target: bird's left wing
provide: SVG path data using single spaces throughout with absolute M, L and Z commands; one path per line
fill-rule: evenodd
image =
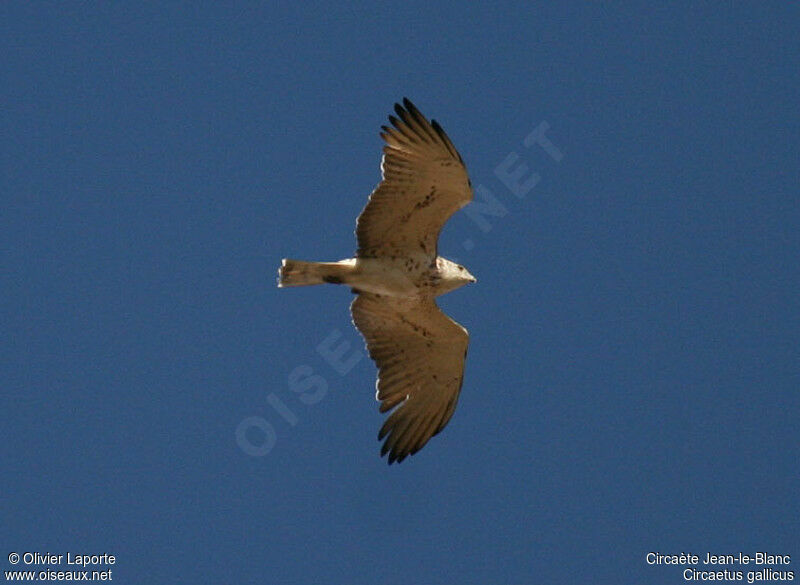
M 395 111 L 398 117 L 389 116 L 393 127 L 383 126 L 381 135 L 386 142 L 381 166 L 383 179 L 370 196 L 368 203 L 357 220 L 358 257 L 415 257 L 429 264 L 437 257 L 437 240 L 442 227 L 453 213 L 471 201 L 473 194 L 463 161 L 445 132 L 435 120 L 430 123 L 408 99 L 403 99 L 403 105 L 395 104 Z
M 379 440 L 385 439 L 380 455 L 389 453 L 388 462 L 400 461 L 415 453 L 446 426 L 455 409 L 461 387 L 469 338 L 466 330 L 442 312 L 432 298 L 402 299 L 361 292 L 351 305 L 353 321 L 365 339 L 370 355 L 378 367 L 377 398 L 381 403 L 380 410 L 385 412 L 394 408 L 379 432 Z

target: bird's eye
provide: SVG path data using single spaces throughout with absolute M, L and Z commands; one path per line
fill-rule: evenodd
M 462 265 L 458 265 L 458 267 L 460 270 L 464 270 L 464 267 Z

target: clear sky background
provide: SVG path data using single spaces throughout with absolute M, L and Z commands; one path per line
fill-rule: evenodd
M 800 8 L 790 3 L 715 3 L 609 9 L 594 3 L 501 3 L 477 8 L 461 3 L 403 2 L 302 7 L 275 4 L 2 3 L 0 73 L 2 299 L 0 565 L 15 551 L 116 555 L 115 583 L 426 583 L 682 583 L 682 568 L 647 565 L 645 553 L 790 553 L 797 580 L 800 566 L 800 380 L 798 91 Z M 472 333 L 460 405 L 448 427 L 415 456 L 389 468 L 379 454 L 375 370 L 347 313 L 351 295 L 343 286 L 277 290 L 275 273 L 282 257 L 331 261 L 353 255 L 355 219 L 379 178 L 380 126 L 403 95 L 444 126 L 466 161 L 473 183 L 494 200 L 494 215 L 457 214 L 442 234 L 440 253 L 466 265 L 479 281 L 442 298 L 442 307 Z M 540 179 L 521 198 L 499 177 L 509 160 L 525 180 Z M 561 160 L 524 138 L 544 123 Z M 302 393 L 289 379 L 293 374 L 318 376 Z M 339 361 L 324 358 L 325 343 L 344 352 Z

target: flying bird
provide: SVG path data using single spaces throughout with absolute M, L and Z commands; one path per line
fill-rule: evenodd
M 434 120 L 430 121 L 405 97 L 402 105 L 395 104 L 396 117 L 389 115 L 391 126 L 382 126 L 381 136 L 385 142 L 381 166 L 382 178 L 357 220 L 357 249 L 355 257 L 334 262 L 308 262 L 284 259 L 279 270 L 279 288 L 329 283 L 348 285 L 357 296 L 350 306 L 353 322 L 364 338 L 370 356 L 378 367 L 376 398 L 381 412 L 391 411 L 379 432 L 378 439 L 383 441 L 381 456 L 388 454 L 389 464 L 414 454 L 446 426 L 454 412 L 462 384 L 469 338 L 467 330 L 440 310 L 434 298 L 476 280 L 463 266 L 439 256 L 437 248 L 440 231 L 452 214 L 472 200 L 472 188 L 463 160 L 442 127 Z

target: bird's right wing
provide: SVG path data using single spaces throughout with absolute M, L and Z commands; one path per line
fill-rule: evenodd
M 464 366 L 469 338 L 465 329 L 442 312 L 432 299 L 401 299 L 361 292 L 351 305 L 353 321 L 365 339 L 369 353 L 379 369 L 376 398 L 381 402 L 380 411 L 385 412 L 394 408 L 379 432 L 379 440 L 385 439 L 380 455 L 389 453 L 388 462 L 400 461 L 416 452 L 445 427 L 454 412 L 463 380 Z
M 473 194 L 463 161 L 445 132 L 435 120 L 430 123 L 408 99 L 404 99 L 403 106 L 396 104 L 395 109 L 399 119 L 393 116 L 389 118 L 394 127 L 383 126 L 381 135 L 386 142 L 381 166 L 383 179 L 371 195 L 367 204 L 357 220 L 358 257 L 415 257 L 426 263 L 434 261 L 437 255 L 437 241 L 442 227 L 453 213 L 471 201 Z

